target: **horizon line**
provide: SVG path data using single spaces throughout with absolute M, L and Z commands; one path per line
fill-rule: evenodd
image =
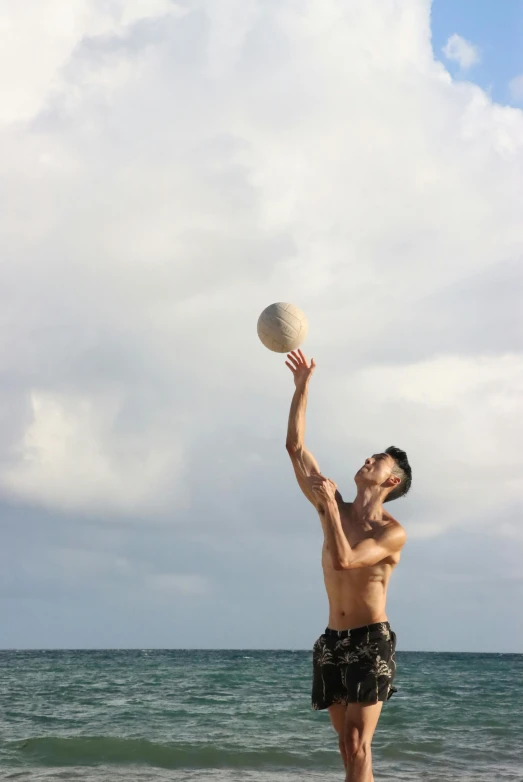
M 305 652 L 312 653 L 312 649 L 304 648 L 276 647 L 272 648 L 238 647 L 146 647 L 138 646 L 136 647 L 4 647 L 0 647 L 0 652 L 38 652 L 57 651 L 80 652 L 103 651 L 109 652 L 132 651 L 148 652 L 152 651 L 195 652 Z M 449 654 L 502 655 L 523 655 L 523 651 L 472 651 L 413 649 L 399 649 L 396 653 L 419 654 Z

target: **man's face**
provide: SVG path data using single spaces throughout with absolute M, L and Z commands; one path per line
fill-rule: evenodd
M 379 453 L 367 458 L 363 466 L 358 471 L 355 476 L 355 481 L 357 485 L 383 485 L 391 475 L 395 464 L 394 459 L 389 455 L 385 453 Z

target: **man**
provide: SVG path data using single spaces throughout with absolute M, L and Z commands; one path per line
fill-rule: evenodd
M 329 605 L 328 627 L 314 645 L 312 703 L 314 709 L 328 709 L 332 724 L 338 735 L 340 749 L 346 772 L 346 782 L 373 782 L 371 759 L 371 743 L 384 701 L 389 699 L 395 690 L 392 684 L 396 668 L 395 655 L 396 637 L 386 618 L 386 592 L 392 570 L 397 565 L 407 535 L 401 525 L 384 510 L 383 503 L 406 494 L 411 484 L 411 469 L 405 453 L 394 447 L 368 458 L 355 475 L 357 493 L 353 503 L 345 502 L 333 481 L 322 476 L 317 462 L 304 445 L 305 420 L 308 386 L 316 365 L 313 358 L 310 363 L 299 349 L 288 354 L 286 364 L 293 373 L 296 388 L 291 404 L 286 445 L 300 488 L 319 513 L 324 535 L 322 564 Z

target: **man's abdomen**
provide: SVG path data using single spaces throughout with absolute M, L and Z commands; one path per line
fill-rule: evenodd
M 324 567 L 324 577 L 329 603 L 329 615 L 328 626 L 334 630 L 345 630 L 381 622 L 387 621 L 386 610 L 386 598 L 388 581 L 392 567 L 386 565 L 344 571 L 336 571 L 332 568 Z

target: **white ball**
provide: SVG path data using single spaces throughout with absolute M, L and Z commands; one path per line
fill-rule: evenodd
M 299 347 L 304 341 L 307 335 L 308 329 L 307 319 L 302 311 L 294 305 L 282 302 L 278 302 L 270 305 L 262 312 L 258 320 L 257 329 L 258 336 L 265 347 L 272 351 L 280 353 L 286 353 Z

